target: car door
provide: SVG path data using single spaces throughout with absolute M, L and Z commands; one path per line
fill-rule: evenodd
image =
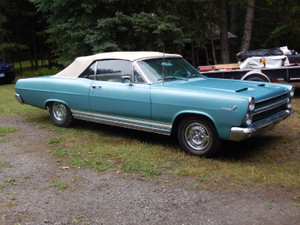
M 96 62 L 96 70 L 95 79 L 90 89 L 90 108 L 93 113 L 97 114 L 97 116 L 107 120 L 115 121 L 119 123 L 126 123 L 136 125 L 148 124 L 151 116 L 150 99 L 150 85 L 145 83 L 134 68 L 132 62 L 124 60 L 116 60 L 112 59 L 110 60 L 101 60 Z M 123 79 L 125 75 L 128 79 Z

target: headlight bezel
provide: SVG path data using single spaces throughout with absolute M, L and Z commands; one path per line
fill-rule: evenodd
M 255 98 L 253 97 L 252 96 L 249 100 L 248 108 L 248 112 L 253 112 L 255 109 Z
M 289 92 L 289 97 L 292 98 L 294 97 L 295 93 L 295 86 L 293 85 L 292 84 Z
M 256 98 L 253 97 L 249 98 L 248 107 L 247 113 L 244 120 L 243 124 L 246 126 L 250 126 L 252 124 L 253 120 L 253 116 L 255 109 L 255 99 Z
M 245 119 L 244 118 L 244 123 L 246 126 L 250 126 L 253 120 L 252 115 L 251 113 L 247 113 Z
M 291 97 L 287 99 L 287 108 L 290 109 L 292 108 L 292 101 Z

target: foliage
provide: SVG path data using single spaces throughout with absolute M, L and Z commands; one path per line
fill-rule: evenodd
M 59 70 L 58 68 L 53 66 L 54 67 L 48 68 L 50 67 L 43 67 L 36 69 L 27 69 L 20 71 L 21 70 L 16 70 L 17 75 L 18 74 L 20 74 L 24 77 L 30 77 L 46 75 L 53 75 L 59 72 Z
M 38 53 L 51 50 L 57 60 L 61 60 L 66 64 L 81 55 L 87 55 L 106 51 L 133 50 L 154 50 L 180 53 L 196 65 L 211 61 L 211 43 L 205 36 L 212 24 L 222 30 L 228 30 L 238 37 L 229 40 L 229 46 L 231 54 L 231 61 L 235 61 L 235 55 L 239 50 L 244 27 L 246 7 L 248 0 L 222 0 L 227 2 L 227 18 L 222 18 L 221 13 L 220 0 L 193 0 L 189 1 L 179 0 L 175 1 L 153 0 L 126 1 L 122 0 L 84 0 L 79 2 L 75 0 L 51 0 L 47 1 L 41 0 L 19 0 L 11 1 L 5 0 L 6 7 L 0 21 L 4 21 L 5 29 L 9 41 L 5 40 L 6 45 L 2 44 L 2 48 L 9 49 L 14 45 L 14 51 L 20 52 L 28 51 L 30 56 L 35 52 L 33 42 Z M 299 16 L 300 7 L 297 0 L 286 1 L 280 0 L 263 0 L 256 1 L 252 35 L 250 49 L 271 48 L 286 45 L 296 50 L 300 50 L 300 39 L 296 38 L 300 35 Z M 220 54 L 220 42 L 217 38 L 214 43 L 218 59 Z M 221 26 L 223 20 L 228 20 L 228 27 Z M 38 40 L 35 40 L 35 31 L 39 32 Z M 34 11 L 33 4 L 38 13 Z
M 203 12 L 208 1 L 190 1 L 192 2 L 180 1 L 168 2 L 159 0 L 153 1 L 144 0 L 144 1 L 106 1 L 102 0 L 92 1 L 85 0 L 80 4 L 74 0 L 66 1 L 56 0 L 49 1 L 35 0 L 31 0 L 36 6 L 38 11 L 42 13 L 47 18 L 48 26 L 45 32 L 49 36 L 48 41 L 55 46 L 53 53 L 60 59 L 66 63 L 78 56 L 107 51 L 129 50 L 156 50 L 174 52 L 180 52 L 192 41 L 196 43 L 196 47 L 203 48 L 203 30 L 198 27 L 204 27 Z M 188 21 L 194 21 L 192 24 Z
M 37 54 L 41 55 L 48 48 L 43 43 L 40 38 L 44 38 L 41 36 L 37 36 L 38 28 L 37 12 L 33 4 L 26 0 L 16 0 L 12 1 L 8 0 L 1 0 L 0 5 L 0 51 L 2 51 L 2 57 L 6 60 L 11 62 L 15 62 L 23 59 L 30 60 L 37 59 Z
M 298 38 L 300 34 L 300 20 L 299 16 L 300 12 L 300 7 L 298 1 L 294 0 L 290 1 L 282 1 L 278 0 L 276 1 L 272 1 L 269 3 L 273 9 L 272 13 L 277 15 L 273 15 L 280 18 L 275 22 L 276 26 L 271 28 L 269 35 L 265 40 L 262 47 L 268 47 L 272 46 L 277 47 L 281 46 L 286 45 L 296 50 L 300 51 L 300 39 Z

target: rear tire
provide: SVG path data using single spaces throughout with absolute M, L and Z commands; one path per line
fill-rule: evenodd
M 72 123 L 73 119 L 73 117 L 69 107 L 64 104 L 60 102 L 52 102 L 54 103 L 50 104 L 49 111 L 52 123 L 57 126 L 62 127 L 67 127 Z
M 204 118 L 193 116 L 189 116 L 191 117 L 184 118 L 180 123 L 178 127 L 178 132 L 177 130 L 179 144 L 184 151 L 190 154 L 198 156 L 202 156 L 211 157 L 215 155 L 218 151 L 221 144 L 221 140 L 219 138 L 216 130 L 214 124 L 209 120 Z

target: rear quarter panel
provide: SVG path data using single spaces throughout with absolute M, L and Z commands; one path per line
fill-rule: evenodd
M 57 78 L 48 76 L 46 77 L 42 77 L 23 79 L 18 80 L 15 86 L 16 92 L 21 95 L 21 97 L 25 104 L 27 104 L 41 108 L 45 108 L 47 102 L 52 101 L 57 101 L 65 103 L 70 109 L 74 109 L 89 110 L 89 92 L 92 81 L 90 80 L 79 78 Z

